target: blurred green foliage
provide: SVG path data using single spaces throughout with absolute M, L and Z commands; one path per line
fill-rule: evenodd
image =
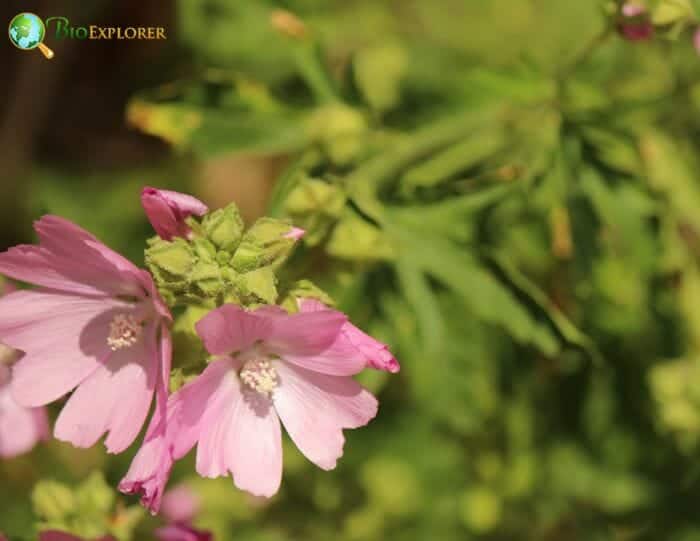
M 346 453 L 336 472 L 319 472 L 285 441 L 285 477 L 280 495 L 268 503 L 235 491 L 230 481 L 195 478 L 190 460 L 178 466 L 173 476 L 195 488 L 204 506 L 195 524 L 215 531 L 217 541 L 432 539 L 700 540 L 698 444 L 700 439 L 700 61 L 683 28 L 675 28 L 673 2 L 697 18 L 698 2 L 652 1 L 655 21 L 669 26 L 674 39 L 632 45 L 615 35 L 614 2 L 542 0 L 405 2 L 290 0 L 280 3 L 179 0 L 181 36 L 199 75 L 137 94 L 125 113 L 131 125 L 171 143 L 174 161 L 150 172 L 135 172 L 108 191 L 76 193 L 52 173 L 38 183 L 39 205 L 74 219 L 138 261 L 147 231 L 135 201 L 138 186 L 168 177 L 170 186 L 184 186 L 188 164 L 233 154 L 290 158 L 290 165 L 275 183 L 268 214 L 291 219 L 308 233 L 287 269 L 292 279 L 310 278 L 329 292 L 355 323 L 390 345 L 403 365 L 399 376 L 367 372 L 360 379 L 381 398 L 380 415 L 368 428 L 347 433 Z M 31 486 L 38 476 L 21 474 L 33 462 L 29 456 L 0 466 L 10 481 L 0 486 L 0 501 Z M 31 520 L 28 498 L 0 511 L 0 525 L 18 536 Z M 54 467 L 73 480 L 85 477 L 65 449 Z M 129 458 L 100 459 L 114 485 Z M 273 15 L 277 7 L 292 10 L 303 27 Z M 147 519 L 138 528 L 146 533 L 156 519 Z M 72 181 L 90 187 L 90 178 Z

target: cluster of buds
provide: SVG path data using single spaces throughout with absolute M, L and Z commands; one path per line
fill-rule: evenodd
M 276 270 L 289 256 L 294 246 L 304 232 L 285 221 L 262 217 L 249 229 L 245 232 L 243 221 L 235 204 L 231 204 L 226 207 L 207 214 L 200 221 L 192 215 L 184 219 L 186 226 L 186 235 L 166 237 L 162 235 L 149 240 L 145 255 L 147 265 L 161 294 L 170 306 L 197 303 L 213 303 L 218 306 L 230 302 L 248 307 L 260 304 L 275 304 L 278 296 Z

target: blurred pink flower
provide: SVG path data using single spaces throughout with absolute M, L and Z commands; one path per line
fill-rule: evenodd
M 391 353 L 386 345 L 374 339 L 352 324 L 348 320 L 342 327 L 343 333 L 350 343 L 354 345 L 360 354 L 365 358 L 365 362 L 367 367 L 392 373 L 396 373 L 400 371 L 400 366 L 398 362 Z M 302 313 L 308 313 L 323 310 L 330 310 L 327 306 L 315 299 L 307 298 L 298 300 L 299 308 Z
M 168 190 L 162 190 L 150 187 L 144 187 L 141 196 L 142 205 L 151 224 L 158 235 L 166 241 L 170 241 L 174 237 L 182 237 L 187 238 L 191 232 L 185 221 L 190 215 L 201 216 L 207 213 L 209 209 L 206 205 L 194 197 L 186 194 Z
M 162 504 L 162 513 L 165 519 L 170 522 L 189 523 L 194 519 L 199 509 L 200 502 L 196 494 L 190 487 L 185 484 L 181 484 L 166 492 L 163 497 Z
M 26 408 L 19 405 L 12 396 L 10 389 L 10 380 L 11 374 L 9 365 L 16 359 L 19 353 L 0 343 L 0 457 L 9 458 L 17 456 L 31 450 L 38 441 L 49 439 L 49 428 L 47 414 L 45 408 Z M 8 293 L 17 289 L 10 283 L 5 281 L 3 293 Z
M 49 439 L 49 427 L 47 415 L 45 408 L 26 408 L 19 405 L 13 398 L 10 391 L 10 368 L 3 363 L 2 357 L 8 353 L 12 355 L 13 351 L 0 344 L 0 458 L 11 458 L 30 451 L 39 441 Z
M 249 312 L 230 304 L 214 310 L 197 323 L 196 328 L 208 351 L 216 357 L 202 374 L 170 397 L 176 425 L 171 443 L 172 457 L 181 458 L 197 443 L 196 470 L 203 477 L 217 477 L 232 473 L 235 485 L 255 495 L 269 497 L 277 493 L 282 477 L 282 453 L 280 419 L 296 445 L 306 457 L 323 469 L 333 469 L 343 452 L 343 429 L 364 426 L 377 414 L 377 400 L 350 377 L 365 368 L 365 358 L 342 332 L 347 319 L 342 313 L 329 309 L 291 315 L 276 307 L 268 306 Z
M 54 430 L 55 437 L 81 447 L 92 446 L 108 431 L 105 445 L 110 453 L 122 452 L 132 443 L 145 421 L 155 389 L 159 408 L 165 408 L 170 365 L 168 324 L 171 316 L 156 290 L 150 275 L 101 243 L 90 234 L 67 220 L 53 216 L 45 216 L 34 224 L 40 239 L 40 246 L 20 245 L 0 254 L 0 273 L 37 285 L 40 289 L 16 291 L 0 299 L 0 341 L 25 354 L 13 367 L 11 385 L 14 400 L 27 408 L 46 405 L 75 389 L 58 417 Z
M 170 524 L 155 530 L 154 534 L 159 541 L 212 541 L 213 537 L 212 532 L 198 530 L 187 524 L 175 523 L 177 524 Z
M 621 9 L 620 19 L 618 23 L 618 29 L 622 37 L 630 41 L 642 41 L 650 39 L 654 33 L 654 27 L 649 17 L 647 10 L 643 5 L 631 1 L 625 3 Z
M 693 40 L 694 46 L 699 55 L 700 53 L 700 27 L 698 27 L 695 32 Z

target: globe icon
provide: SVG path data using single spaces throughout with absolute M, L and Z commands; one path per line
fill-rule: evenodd
M 43 21 L 38 16 L 31 13 L 20 13 L 11 20 L 9 27 L 9 35 L 10 39 L 14 45 L 21 49 L 26 50 L 34 49 L 43 41 L 45 33 L 45 27 Z
M 53 58 L 54 54 L 52 50 L 42 43 L 45 36 L 45 26 L 41 18 L 32 13 L 26 12 L 19 14 L 12 18 L 9 27 L 8 32 L 10 40 L 17 48 L 24 50 L 29 50 L 38 48 L 47 59 Z

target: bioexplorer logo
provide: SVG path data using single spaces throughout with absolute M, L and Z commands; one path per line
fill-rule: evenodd
M 165 27 L 103 26 L 91 24 L 86 26 L 72 26 L 68 18 L 61 16 L 48 17 L 45 22 L 38 16 L 32 13 L 24 12 L 13 17 L 9 25 L 9 36 L 11 43 L 20 49 L 25 50 L 39 49 L 47 59 L 53 58 L 54 54 L 52 50 L 42 42 L 48 33 L 58 40 L 68 39 L 87 40 L 163 40 L 167 39 Z

